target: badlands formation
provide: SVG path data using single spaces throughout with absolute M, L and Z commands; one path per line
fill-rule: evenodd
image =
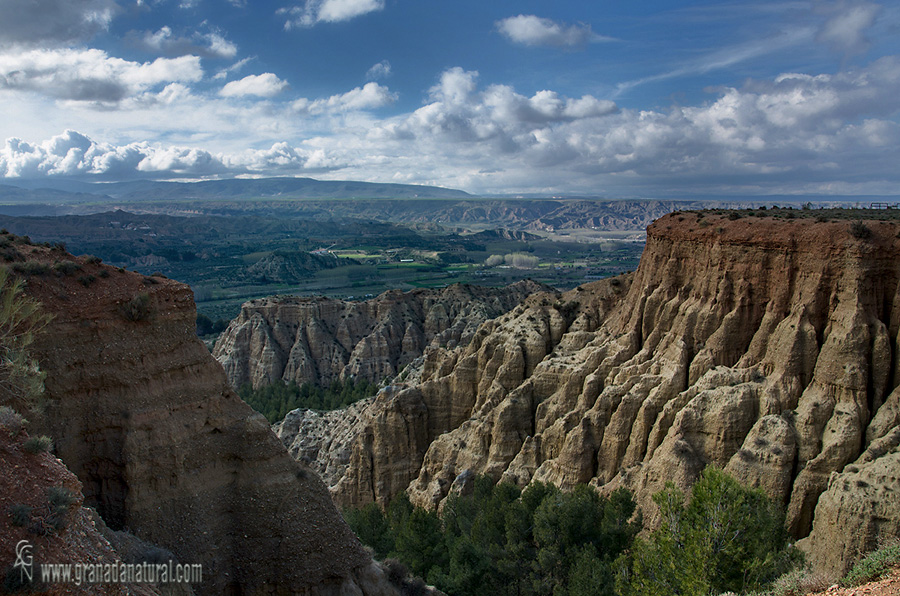
M 502 288 L 489 288 L 455 285 L 439 290 L 388 291 L 368 301 L 346 301 L 323 297 L 281 296 L 250 301 L 244 304 L 240 314 L 218 340 L 213 353 L 223 366 L 233 388 L 248 382 L 255 388 L 278 381 L 328 385 L 334 380 L 365 379 L 375 383 L 397 375 L 429 346 L 454 346 L 468 343 L 481 323 L 508 311 L 533 292 L 550 289 L 541 284 L 527 280 Z
M 900 379 L 898 359 L 900 320 L 900 223 L 893 221 L 821 221 L 708 212 L 675 212 L 649 225 L 646 248 L 639 267 L 633 274 L 585 285 L 565 294 L 535 293 L 508 313 L 483 323 L 468 343 L 429 348 L 417 368 L 417 383 L 397 383 L 354 412 L 352 420 L 326 423 L 342 427 L 339 450 L 303 442 L 296 416 L 277 427 L 285 443 L 323 468 L 334 499 L 343 507 L 385 502 L 404 489 L 418 506 L 439 507 L 456 480 L 477 473 L 523 486 L 536 479 L 568 488 L 586 482 L 605 492 L 623 485 L 632 491 L 651 525 L 656 511 L 650 496 L 670 481 L 687 488 L 706 465 L 717 465 L 748 485 L 760 487 L 785 506 L 790 531 L 820 570 L 842 574 L 859 555 L 900 532 Z

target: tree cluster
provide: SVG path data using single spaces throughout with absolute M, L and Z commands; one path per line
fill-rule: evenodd
M 605 498 L 585 484 L 565 493 L 550 484 L 534 483 L 523 492 L 509 483 L 494 484 L 487 477 L 477 477 L 470 496 L 450 496 L 440 514 L 412 506 L 404 493 L 395 498 L 384 513 L 376 504 L 345 512 L 345 518 L 363 542 L 373 548 L 377 558 L 397 558 L 414 573 L 452 596 L 489 594 L 516 596 L 538 595 L 575 596 L 608 593 L 614 585 L 614 562 L 630 545 L 640 528 L 640 521 L 632 518 L 636 506 L 627 490 L 620 490 Z
M 762 590 L 801 561 L 799 552 L 790 545 L 781 510 L 758 489 L 747 489 L 717 468 L 706 469 L 687 497 L 672 485 L 653 496 L 663 520 L 659 528 L 644 538 L 636 538 L 642 522 L 630 493 L 622 488 L 605 497 L 585 484 L 565 493 L 548 484 L 533 483 L 523 491 L 507 483 L 494 484 L 487 477 L 477 477 L 471 496 L 449 496 L 441 513 L 413 507 L 404 493 L 395 498 L 384 512 L 375 503 L 343 514 L 362 542 L 374 549 L 377 559 L 395 558 L 420 577 L 451 596 L 490 594 L 498 596 L 570 596 L 593 595 L 643 596 L 704 596 L 726 592 L 745 593 Z
M 343 381 L 334 380 L 328 387 L 320 387 L 307 382 L 299 386 L 293 381 L 286 384 L 280 382 L 254 389 L 247 383 L 238 388 L 238 395 L 254 409 L 262 414 L 272 423 L 282 420 L 288 412 L 300 408 L 319 410 L 332 410 L 341 408 L 377 393 L 379 386 L 364 379 L 357 381 L 349 378 Z

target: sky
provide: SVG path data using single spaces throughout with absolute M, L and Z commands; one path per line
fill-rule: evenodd
M 900 195 L 900 3 L 849 0 L 704 2 L 653 0 L 639 2 L 531 0 L 0 0 L 0 185 L 45 178 L 102 182 L 140 179 L 185 180 L 278 176 L 438 185 L 482 195 L 591 196 L 618 198 L 772 195 L 827 196 Z

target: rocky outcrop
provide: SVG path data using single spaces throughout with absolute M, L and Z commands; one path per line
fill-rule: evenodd
M 505 288 L 487 288 L 457 284 L 440 290 L 388 291 L 371 300 L 357 302 L 319 297 L 281 296 L 250 301 L 244 304 L 241 312 L 217 341 L 213 354 L 222 364 L 233 388 L 248 382 L 255 388 L 278 381 L 326 385 L 337 379 L 365 379 L 376 383 L 395 376 L 422 354 L 428 346 L 454 346 L 468 341 L 481 323 L 511 309 L 529 294 L 548 288 L 528 279 Z
M 484 323 L 468 346 L 433 350 L 426 355 L 420 384 L 376 399 L 352 446 L 349 467 L 331 491 L 343 506 L 384 501 L 404 489 L 418 505 L 438 506 L 459 474 L 468 470 L 524 485 L 536 479 L 566 487 L 588 481 L 603 492 L 622 485 L 632 490 L 651 524 L 656 510 L 650 497 L 670 480 L 686 489 L 706 465 L 717 465 L 785 504 L 792 535 L 806 540 L 813 559 L 830 572 L 842 572 L 855 554 L 897 528 L 898 511 L 885 503 L 896 488 L 897 396 L 900 317 L 900 221 L 835 222 L 708 213 L 674 213 L 649 226 L 646 250 L 634 275 L 590 284 L 560 296 L 535 294 L 510 313 Z M 827 528 L 838 521 L 859 530 L 852 541 L 835 540 Z
M 319 411 L 308 409 L 299 409 L 289 412 L 284 419 L 274 425 L 273 430 L 292 456 L 317 472 L 327 486 L 331 487 L 343 476 L 349 463 L 352 444 L 359 432 L 370 408 L 374 401 L 374 397 L 360 401 L 340 410 L 326 411 Z
M 46 415 L 34 424 L 55 439 L 56 452 L 82 483 L 85 503 L 95 508 L 112 530 L 128 530 L 139 538 L 170 550 L 183 563 L 203 564 L 204 582 L 193 589 L 199 594 L 391 594 L 395 591 L 343 521 L 318 476 L 288 456 L 262 416 L 255 413 L 230 390 L 222 369 L 194 335 L 195 310 L 189 287 L 160 277 L 149 278 L 100 265 L 92 260 L 67 256 L 79 270 L 29 267 L 28 290 L 54 318 L 32 349 L 46 375 Z M 60 258 L 57 251 L 28 246 L 20 248 L 21 257 L 41 264 Z

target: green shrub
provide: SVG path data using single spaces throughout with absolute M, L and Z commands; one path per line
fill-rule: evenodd
M 70 260 L 64 260 L 54 264 L 53 268 L 55 272 L 59 275 L 71 275 L 82 269 L 80 265 Z
M 24 417 L 9 406 L 0 406 L 0 428 L 6 431 L 10 437 L 15 437 L 24 427 L 27 421 Z
M 798 563 L 801 554 L 789 544 L 789 536 L 784 527 L 783 513 L 758 489 L 747 489 L 719 469 L 708 467 L 692 488 L 690 502 L 685 506 L 683 493 L 670 483 L 666 489 L 654 495 L 653 499 L 660 509 L 663 524 L 646 540 L 636 540 L 618 578 L 617 586 L 622 594 L 630 596 L 704 596 L 711 593 L 744 592 L 763 589 Z
M 136 322 L 147 321 L 152 319 L 153 311 L 149 294 L 145 293 L 140 293 L 127 302 L 120 305 L 120 311 L 124 318 L 130 321 Z
M 814 574 L 809 569 L 799 568 L 788 572 L 776 579 L 767 591 L 759 596 L 803 596 L 810 593 L 824 590 L 833 584 L 828 578 L 820 574 Z
M 22 262 L 16 262 L 11 265 L 12 270 L 18 273 L 26 276 L 39 275 L 44 275 L 50 272 L 50 268 L 47 264 L 33 260 L 30 260 Z
M 38 302 L 24 295 L 24 280 L 10 277 L 9 270 L 0 266 L 0 404 L 12 406 L 24 411 L 40 409 L 40 396 L 43 391 L 43 374 L 28 351 L 36 336 L 49 321 L 51 317 L 43 313 Z M 9 419 L 10 413 L 6 412 L 5 418 Z
M 50 437 L 42 435 L 37 437 L 31 437 L 25 441 L 24 446 L 25 450 L 33 454 L 49 451 L 52 445 L 52 440 Z
M 13 526 L 22 527 L 30 525 L 33 508 L 26 504 L 14 504 L 9 509 L 11 520 Z
M 99 257 L 92 255 L 84 255 L 84 259 L 85 263 L 90 264 L 98 265 L 102 263 L 102 259 Z
M 841 584 L 847 587 L 854 587 L 861 584 L 877 580 L 888 572 L 892 567 L 900 565 L 900 544 L 896 544 L 872 552 L 855 564 L 849 573 L 842 579 Z
M 43 526 L 44 533 L 48 533 L 52 531 L 60 531 L 66 527 L 67 523 L 66 517 L 68 510 L 77 500 L 75 494 L 65 487 L 61 486 L 56 486 L 48 489 L 47 494 L 48 503 L 50 514 L 47 520 L 49 527 Z
M 89 274 L 87 275 L 83 275 L 78 278 L 79 283 L 86 287 L 90 286 L 96 279 L 95 276 Z
M 865 240 L 871 238 L 873 234 L 870 228 L 868 228 L 861 220 L 857 220 L 852 222 L 850 226 L 850 234 L 855 238 L 859 240 Z

